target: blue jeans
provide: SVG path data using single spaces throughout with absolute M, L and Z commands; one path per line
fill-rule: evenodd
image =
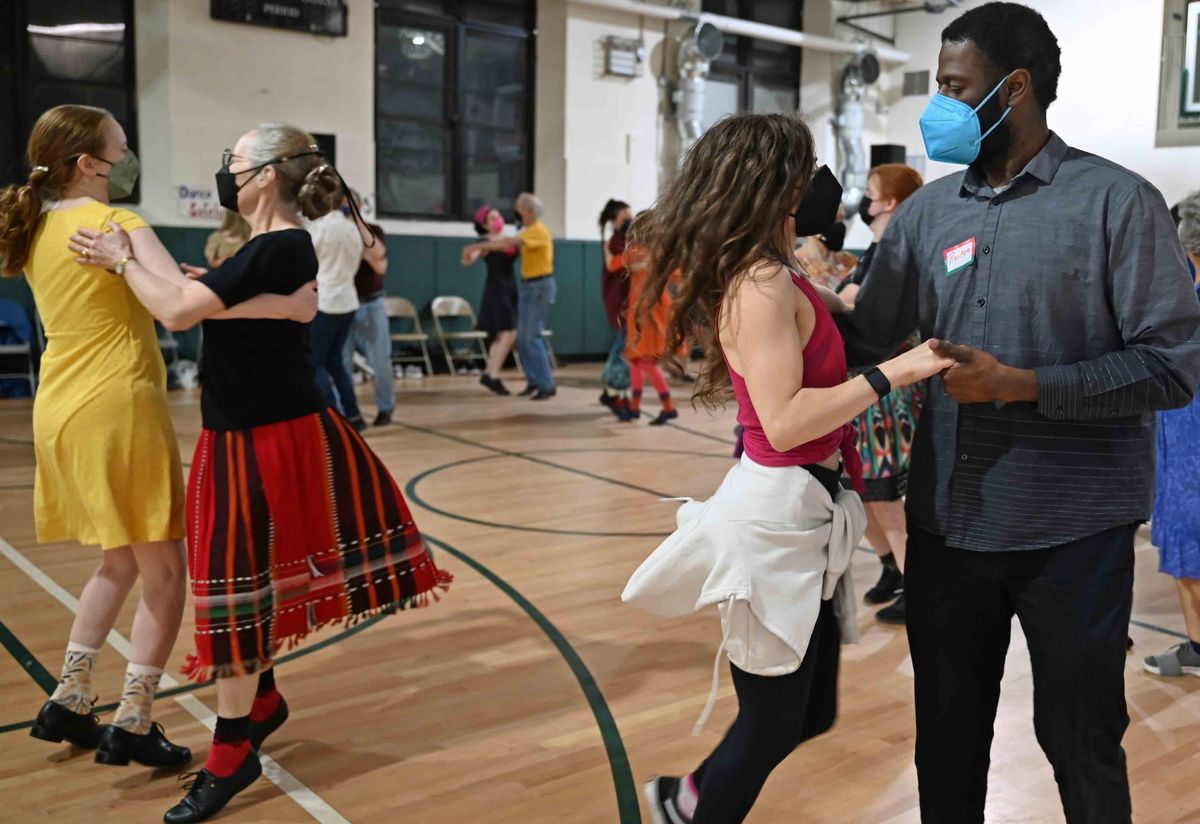
M 626 348 L 627 336 L 625 328 L 622 327 L 616 331 L 602 374 L 602 382 L 606 387 L 620 391 L 624 391 L 630 388 L 630 373 L 629 366 L 625 359 L 624 354 Z
M 361 304 L 355 315 L 344 349 L 344 361 L 347 372 L 353 377 L 353 355 L 355 351 L 364 354 L 374 374 L 375 401 L 379 412 L 391 413 L 395 406 L 394 374 L 391 359 L 390 327 L 383 299 L 379 298 Z
M 523 282 L 520 287 L 518 306 L 518 325 L 516 346 L 528 383 L 544 391 L 550 391 L 556 389 L 548 352 L 542 334 L 556 298 L 556 281 L 553 275 L 538 280 Z
M 318 312 L 311 326 L 311 337 L 317 382 L 327 398 L 329 405 L 339 411 L 350 421 L 362 418 L 355 397 L 353 383 L 345 367 L 342 355 L 355 313 L 333 314 Z

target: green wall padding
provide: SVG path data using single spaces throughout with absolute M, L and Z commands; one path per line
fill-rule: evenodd
M 436 295 L 454 295 L 464 297 L 478 310 L 486 275 L 482 260 L 467 268 L 461 265 L 461 247 L 477 239 L 473 237 L 458 238 L 388 235 L 387 240 L 389 267 L 385 280 L 388 293 L 409 299 L 421 313 L 425 331 L 434 334 L 430 306 Z M 558 294 L 550 319 L 555 353 L 565 356 L 599 356 L 607 353 L 612 336 L 605 317 L 600 290 L 601 251 L 599 241 L 559 240 L 555 242 L 555 260 Z M 162 242 L 178 261 L 204 266 L 203 250 L 211 229 L 163 226 L 154 228 Z M 16 300 L 32 310 L 34 300 L 23 278 L 0 278 L 0 297 Z M 195 360 L 198 332 L 176 333 L 181 357 Z M 442 362 L 436 341 L 430 341 L 435 365 Z

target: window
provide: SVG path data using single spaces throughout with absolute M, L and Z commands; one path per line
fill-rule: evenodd
M 1159 93 L 1159 119 L 1156 138 L 1156 146 L 1200 145 L 1200 0 L 1167 0 L 1164 6 L 1163 44 Z
M 376 196 L 380 215 L 468 220 L 483 203 L 510 205 L 532 182 L 533 84 L 533 3 L 522 0 L 392 0 L 378 4 L 376 35 Z
M 136 82 L 134 55 L 133 0 L 21 0 L 0 5 L 0 86 L 0 183 L 24 180 L 28 173 L 24 153 L 29 133 L 38 117 L 52 106 L 68 103 L 98 106 L 109 110 L 125 129 L 131 149 L 137 152 Z M 137 189 L 126 202 L 139 202 Z
M 724 53 L 712 63 L 706 98 L 705 116 L 706 126 L 726 115 L 737 112 L 775 113 L 780 112 L 794 113 L 798 109 L 801 66 L 801 49 L 793 46 L 725 33 Z M 803 0 L 703 0 L 703 11 L 800 31 L 803 24 Z M 736 98 L 736 109 L 730 107 Z

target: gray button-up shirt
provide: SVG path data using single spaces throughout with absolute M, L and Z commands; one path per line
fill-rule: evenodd
M 881 361 L 913 330 L 989 352 L 1006 365 L 1037 371 L 1038 403 L 959 405 L 947 395 L 938 377 L 932 379 L 914 443 L 907 509 L 912 523 L 947 538 L 948 545 L 975 550 L 1034 549 L 1064 544 L 1110 528 L 1149 519 L 1153 499 L 1156 410 L 1186 406 L 1200 381 L 1200 309 L 1173 222 L 1161 194 L 1145 180 L 1118 165 L 1071 147 L 1054 135 L 1008 187 L 997 193 L 976 168 L 929 183 L 901 205 L 878 246 L 852 314 L 839 321 L 852 349 Z

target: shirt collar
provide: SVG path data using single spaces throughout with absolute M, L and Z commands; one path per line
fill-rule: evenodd
M 1027 174 L 1045 184 L 1051 183 L 1068 150 L 1067 144 L 1052 130 L 1048 142 L 1027 164 L 1021 172 L 1013 179 L 1013 184 Z M 969 193 L 982 196 L 991 196 L 995 193 L 980 168 L 973 163 L 965 172 L 961 188 Z

